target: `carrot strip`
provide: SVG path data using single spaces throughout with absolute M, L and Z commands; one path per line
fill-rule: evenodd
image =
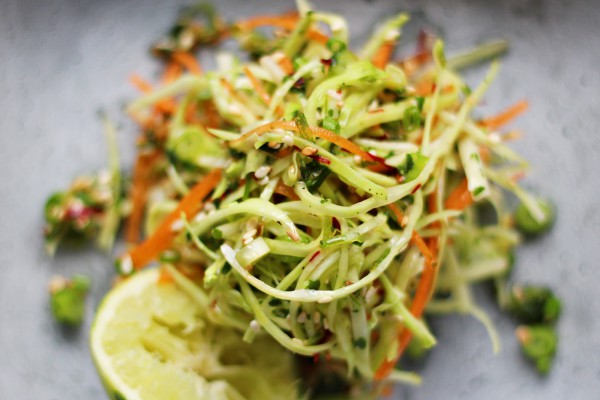
M 447 209 L 462 210 L 472 204 L 474 200 L 470 193 L 468 189 L 468 183 L 466 177 L 461 182 L 453 191 L 446 200 L 445 204 L 445 208 Z
M 161 78 L 161 83 L 164 85 L 168 84 L 176 80 L 181 74 L 181 66 L 178 64 L 174 62 L 169 62 L 171 63 L 168 63 L 166 68 Z
M 264 103 L 269 106 L 271 99 L 269 95 L 260 81 L 258 80 L 247 66 L 244 66 L 243 70 L 249 79 L 253 87 L 259 95 Z
M 296 11 L 279 15 L 265 15 L 252 17 L 242 21 L 237 22 L 236 24 L 240 29 L 249 30 L 264 26 L 272 26 L 287 30 L 293 30 L 300 18 L 299 14 Z
M 307 36 L 309 39 L 321 44 L 325 45 L 329 41 L 329 37 L 320 31 L 316 29 L 310 29 L 307 34 Z
M 382 70 L 388 63 L 392 55 L 393 51 L 395 47 L 395 41 L 388 40 L 383 43 L 379 48 L 371 60 L 374 66 Z
M 129 78 L 130 83 L 141 92 L 144 93 L 148 93 L 152 91 L 153 89 L 152 85 L 137 74 L 132 74 Z
M 429 248 L 425 243 L 418 233 L 414 232 L 411 238 L 411 243 L 415 244 L 425 258 L 425 264 L 410 309 L 411 314 L 416 318 L 420 318 L 431 296 L 436 273 L 435 263 L 435 259 Z M 375 380 L 381 380 L 387 377 L 405 350 L 413 335 L 410 330 L 403 328 L 399 333 L 398 339 L 399 343 L 398 352 L 394 359 L 390 360 L 385 360 L 376 371 L 375 376 Z M 396 205 L 392 203 L 387 206 L 394 214 L 397 220 L 401 221 L 404 216 L 402 212 Z
M 174 278 L 170 272 L 166 269 L 165 268 L 161 268 L 157 284 L 169 284 L 174 282 Z
M 136 74 L 132 74 L 129 79 L 131 84 L 143 93 L 148 93 L 152 92 L 153 88 L 151 84 L 138 75 Z M 164 100 L 157 103 L 156 105 L 158 109 L 163 112 L 171 114 L 175 111 L 175 106 L 173 102 L 168 100 Z
M 526 100 L 521 100 L 515 104 L 499 114 L 491 117 L 486 118 L 480 121 L 480 124 L 490 129 L 496 129 L 506 124 L 515 118 L 528 109 L 529 105 Z
M 308 127 L 311 133 L 320 138 L 328 141 L 338 146 L 351 153 L 359 156 L 364 160 L 370 162 L 383 162 L 380 158 L 365 151 L 355 144 L 347 139 L 335 133 L 321 127 Z M 231 143 L 238 143 L 253 135 L 260 135 L 275 129 L 282 129 L 297 132 L 300 130 L 294 121 L 275 121 L 261 126 L 240 136 L 240 137 L 232 141 Z
M 294 192 L 292 188 L 284 184 L 280 181 L 279 181 L 276 186 L 274 190 L 274 192 L 281 195 L 286 197 L 291 200 L 298 200 L 300 199 L 298 195 Z
M 214 188 L 220 182 L 222 171 L 219 169 L 214 169 L 200 182 L 193 187 L 190 191 L 179 203 L 176 209 L 168 215 L 155 232 L 148 238 L 138 246 L 128 252 L 135 269 L 139 269 L 155 259 L 163 251 L 169 248 L 176 233 L 172 231 L 172 226 L 181 216 L 182 212 L 188 217 L 192 216 L 201 206 L 204 199 Z
M 203 71 L 198 61 L 192 54 L 185 52 L 175 52 L 172 56 L 173 60 L 189 71 L 191 73 L 195 75 L 202 75 Z
M 283 70 L 287 75 L 292 75 L 294 72 L 294 68 L 292 60 L 291 60 L 288 56 L 284 55 L 279 59 L 278 64 Z
M 151 181 L 152 168 L 162 154 L 157 150 L 151 153 L 141 154 L 138 156 L 134 167 L 131 192 L 132 205 L 132 209 L 127 221 L 125 229 L 125 237 L 128 244 L 135 244 L 139 242 L 140 232 L 147 196 Z

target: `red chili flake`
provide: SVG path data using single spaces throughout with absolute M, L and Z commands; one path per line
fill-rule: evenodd
M 309 261 L 310 262 L 312 262 L 320 253 L 320 251 L 318 251 L 314 253 L 311 257 Z
M 313 355 L 313 361 L 316 365 L 319 361 L 320 355 L 321 354 L 317 353 Z
M 413 194 L 417 192 L 415 191 L 418 191 L 421 187 L 423 185 L 419 184 L 413 189 L 414 190 L 410 193 Z
M 329 67 L 333 64 L 333 59 L 331 58 L 329 59 L 321 59 L 320 61 L 324 66 Z
M 335 229 L 340 230 L 341 228 L 340 224 L 337 218 L 333 217 L 332 218 L 332 224 Z
M 68 207 L 65 214 L 65 218 L 71 220 L 81 220 L 89 218 L 93 214 L 93 210 L 89 207 L 76 205 Z
M 331 161 L 329 159 L 316 154 L 309 156 L 312 159 L 318 162 L 326 165 L 330 165 L 331 163 Z
M 346 287 L 347 286 L 349 286 L 353 284 L 353 282 L 348 280 L 345 282 Z
M 405 177 L 404 176 L 400 174 L 396 174 L 396 181 L 399 183 L 403 183 L 405 179 Z
M 373 114 L 377 113 L 384 112 L 384 109 L 383 108 L 379 108 L 377 109 L 376 109 L 368 111 L 369 114 Z
M 305 79 L 302 77 L 301 77 L 294 83 L 293 88 L 297 90 L 301 90 L 304 89 L 305 83 Z
M 331 361 L 332 359 L 331 353 L 329 351 L 325 353 L 325 357 L 326 361 Z

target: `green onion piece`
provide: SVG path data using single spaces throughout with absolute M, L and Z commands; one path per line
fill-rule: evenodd
M 415 179 L 419 176 L 421 172 L 428 162 L 429 158 L 420 153 L 410 153 L 406 155 L 406 158 L 404 163 L 398 167 L 399 172 L 404 176 L 404 183 L 409 182 Z
M 402 121 L 405 132 L 411 132 L 418 128 L 421 124 L 421 114 L 418 108 L 414 106 L 408 108 L 404 111 Z
M 541 323 L 553 323 L 559 318 L 561 307 L 561 301 L 556 297 L 551 289 L 545 287 L 529 286 L 514 286 L 511 293 L 509 308 L 511 312 L 520 322 L 532 324 Z
M 516 331 L 517 338 L 521 346 L 522 351 L 525 356 L 535 363 L 537 370 L 542 374 L 547 374 L 551 367 L 556 351 L 558 341 L 558 337 L 555 331 L 552 327 L 541 325 L 536 325 L 532 326 L 519 326 Z
M 75 275 L 72 279 L 56 278 L 51 283 L 51 308 L 52 314 L 57 322 L 70 326 L 77 326 L 81 324 L 83 320 L 85 312 L 85 297 L 90 287 L 90 279 L 82 275 Z
M 551 203 L 545 200 L 537 200 L 540 209 L 543 213 L 543 217 L 541 221 L 536 220 L 531 214 L 529 210 L 524 203 L 520 203 L 516 210 L 514 216 L 517 227 L 525 234 L 534 236 L 547 232 L 552 225 L 555 219 L 555 210 Z

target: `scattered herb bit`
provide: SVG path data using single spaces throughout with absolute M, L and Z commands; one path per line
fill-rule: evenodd
M 556 351 L 558 341 L 558 337 L 553 327 L 541 325 L 535 325 L 533 326 L 521 326 L 517 328 L 516 333 L 517 338 L 521 346 L 522 351 L 525 356 L 535 363 L 536 368 L 541 374 L 545 375 L 550 371 Z
M 87 277 L 80 275 L 76 275 L 69 279 L 58 277 L 54 278 L 50 283 L 51 307 L 52 314 L 57 322 L 70 326 L 77 326 L 81 324 L 83 320 L 85 312 L 85 299 L 90 287 L 90 282 Z
M 510 311 L 520 322 L 530 324 L 549 323 L 553 323 L 559 318 L 561 307 L 561 301 L 556 297 L 551 289 L 545 287 L 529 286 L 514 286 L 511 292 L 510 303 Z

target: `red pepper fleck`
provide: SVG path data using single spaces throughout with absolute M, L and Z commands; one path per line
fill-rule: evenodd
M 311 257 L 309 261 L 310 262 L 312 262 L 320 253 L 320 251 L 318 251 L 314 253 Z
M 418 191 L 421 187 L 423 185 L 419 184 L 413 189 L 414 190 L 410 193 L 413 194 L 417 192 L 415 191 Z
M 308 156 L 312 159 L 318 162 L 326 165 L 330 165 L 331 163 L 331 161 L 327 158 L 321 156 L 317 154 L 313 154 L 315 155 Z
M 332 218 L 332 224 L 335 229 L 340 230 L 341 228 L 340 224 L 337 218 L 333 217 Z
M 313 361 L 316 365 L 319 361 L 320 355 L 321 354 L 317 353 L 313 355 Z

